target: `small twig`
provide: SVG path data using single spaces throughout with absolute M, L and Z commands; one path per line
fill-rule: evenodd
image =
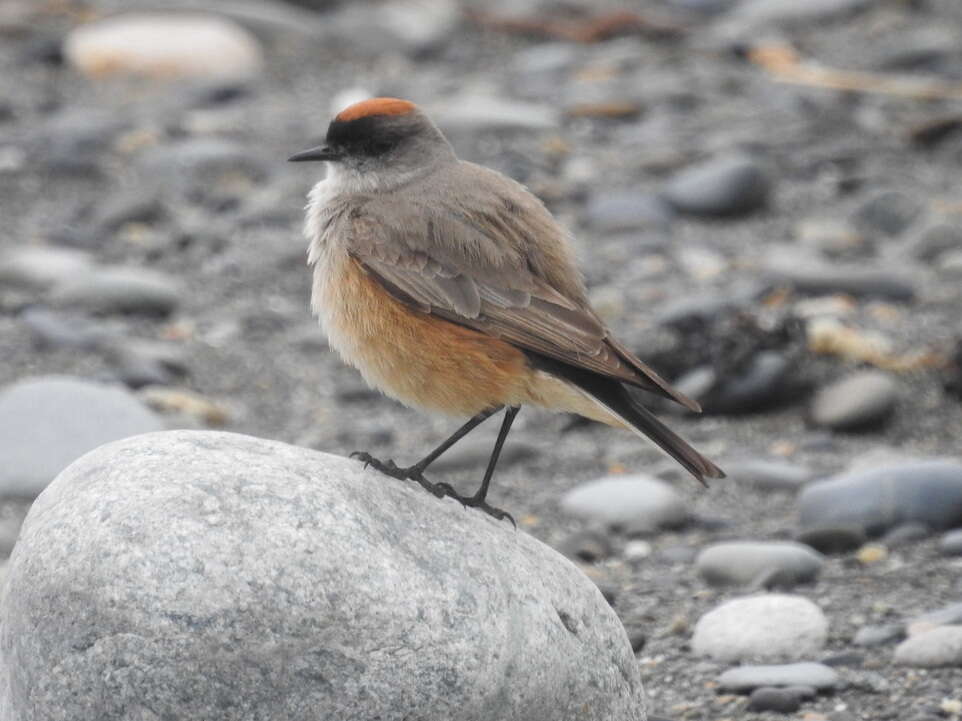
M 883 94 L 919 100 L 946 99 L 962 99 L 962 84 L 951 82 L 935 77 L 917 77 L 845 70 L 822 66 L 812 62 L 802 62 L 794 50 L 785 46 L 767 46 L 752 49 L 748 55 L 749 59 L 769 72 L 779 82 L 805 86 L 857 92 Z

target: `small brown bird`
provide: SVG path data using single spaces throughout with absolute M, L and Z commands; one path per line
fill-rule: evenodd
M 353 454 L 391 477 L 413 480 L 439 497 L 447 495 L 499 518 L 511 517 L 486 503 L 486 495 L 503 444 L 521 404 L 529 404 L 574 413 L 647 436 L 701 481 L 725 474 L 630 396 L 625 386 L 643 388 L 699 412 L 699 405 L 676 390 L 614 338 L 591 307 L 566 234 L 541 202 L 522 185 L 492 170 L 459 159 L 438 128 L 414 103 L 394 98 L 374 98 L 350 106 L 331 120 L 324 145 L 296 154 L 290 161 L 327 161 L 328 173 L 310 192 L 305 231 L 309 244 L 309 262 L 314 268 L 312 306 L 322 321 L 331 345 L 375 387 L 406 404 L 470 418 L 457 432 L 419 462 L 405 469 L 361 452 Z M 503 407 L 507 409 L 480 487 L 474 496 L 460 496 L 449 484 L 428 482 L 423 471 L 459 439 Z

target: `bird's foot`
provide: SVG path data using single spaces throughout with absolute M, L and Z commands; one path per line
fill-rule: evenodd
M 424 477 L 422 469 L 416 465 L 408 467 L 398 467 L 391 458 L 383 462 L 366 452 L 356 451 L 349 455 L 363 462 L 365 467 L 371 466 L 385 475 L 401 480 L 411 480 L 416 482 L 437 498 L 450 497 L 459 502 L 464 506 L 478 509 L 500 521 L 506 519 L 510 520 L 516 529 L 517 525 L 511 514 L 489 505 L 484 499 L 477 496 L 465 496 L 458 493 L 450 484 L 443 482 L 431 482 Z
M 446 495 L 453 498 L 459 502 L 465 507 L 476 508 L 491 516 L 499 521 L 506 519 L 510 521 L 516 530 L 517 524 L 511 515 L 505 511 L 489 505 L 484 499 L 477 496 L 464 496 L 459 494 L 448 484 L 435 484 L 442 487 Z

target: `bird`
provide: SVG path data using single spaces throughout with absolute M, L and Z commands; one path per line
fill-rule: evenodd
M 499 519 L 515 519 L 486 500 L 504 442 L 522 405 L 531 405 L 580 415 L 649 438 L 703 484 L 726 474 L 669 428 L 627 390 L 640 388 L 700 413 L 699 405 L 669 384 L 615 336 L 591 306 L 568 233 L 529 189 L 499 172 L 459 158 L 436 124 L 416 104 L 400 98 L 378 97 L 356 102 L 337 113 L 329 124 L 323 144 L 290 156 L 290 162 L 325 161 L 327 174 L 309 190 L 304 231 L 308 244 L 308 263 L 313 269 L 311 302 L 332 347 L 374 387 L 409 406 L 468 419 L 456 432 L 418 462 L 405 468 L 358 450 L 351 455 L 391 477 L 416 482 L 437 497 L 448 496 Z M 481 423 L 504 408 L 505 414 L 479 487 L 473 495 L 461 495 L 448 483 L 429 481 L 424 474 L 432 462 Z

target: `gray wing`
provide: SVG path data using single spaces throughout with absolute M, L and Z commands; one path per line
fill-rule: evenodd
M 420 199 L 446 196 L 423 188 L 420 197 L 403 197 L 400 201 L 373 197 L 353 198 L 349 209 L 339 215 L 335 233 L 358 263 L 395 298 L 419 310 L 502 339 L 512 345 L 652 391 L 698 411 L 698 405 L 673 388 L 614 339 L 587 303 L 581 281 L 569 252 L 567 238 L 538 200 L 518 185 L 492 187 L 483 169 L 477 169 L 468 199 L 461 195 L 461 204 L 428 204 Z M 530 238 L 552 238 L 548 243 L 531 243 Z

